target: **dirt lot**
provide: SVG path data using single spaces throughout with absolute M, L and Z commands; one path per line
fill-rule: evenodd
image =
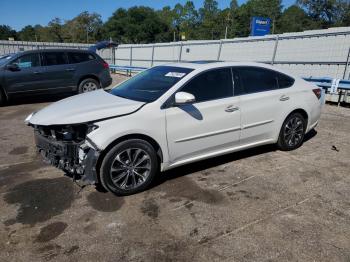
M 310 134 L 301 148 L 292 152 L 279 152 L 272 146 L 266 146 L 189 165 L 164 173 L 153 188 L 143 193 L 123 198 L 96 191 L 93 185 L 82 190 L 60 171 L 45 164 L 36 156 L 31 128 L 24 125 L 23 120 L 29 113 L 45 106 L 48 102 L 29 100 L 13 103 L 0 109 L 0 261 L 202 261 L 350 261 L 350 109 L 327 105 L 324 109 L 320 123 L 315 132 Z

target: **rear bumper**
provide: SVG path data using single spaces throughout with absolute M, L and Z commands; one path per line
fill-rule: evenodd
M 75 180 L 80 180 L 84 184 L 96 184 L 98 180 L 97 179 L 96 164 L 100 153 L 83 143 L 68 142 L 56 141 L 50 138 L 48 138 L 42 135 L 37 131 L 34 131 L 35 139 L 36 146 L 38 151 L 41 155 L 46 163 L 50 164 L 54 166 L 59 169 L 63 170 L 67 175 L 71 177 Z
M 104 71 L 101 75 L 100 77 L 101 85 L 102 88 L 105 88 L 111 85 L 112 83 L 112 79 L 109 71 Z

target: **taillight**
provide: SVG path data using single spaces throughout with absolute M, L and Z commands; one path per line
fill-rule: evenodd
M 109 69 L 109 66 L 107 62 L 103 61 L 102 66 L 103 64 L 103 68 L 108 69 Z
M 321 97 L 321 93 L 322 93 L 320 88 L 316 88 L 318 89 L 314 89 L 312 90 L 314 94 L 315 94 L 318 99 L 322 98 Z

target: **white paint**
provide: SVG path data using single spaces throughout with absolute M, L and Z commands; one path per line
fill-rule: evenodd
M 190 79 L 203 72 L 214 68 L 244 66 L 250 66 L 267 68 L 284 73 L 284 72 L 265 64 L 224 62 L 226 63 L 192 64 L 170 64 L 173 66 L 193 68 L 194 70 L 184 77 L 157 100 L 147 104 L 114 96 L 101 90 L 72 97 L 53 104 L 38 112 L 30 119 L 30 123 L 39 125 L 68 124 L 91 121 L 99 127 L 91 132 L 86 136 L 102 151 L 115 140 L 127 135 L 138 134 L 149 136 L 155 140 L 159 145 L 163 154 L 163 162 L 160 169 L 165 170 L 188 163 L 265 144 L 275 143 L 278 138 L 282 124 L 290 112 L 296 109 L 304 109 L 308 115 L 307 132 L 317 124 L 323 103 L 317 99 L 312 90 L 315 86 L 295 76 L 295 82 L 293 86 L 288 88 L 238 96 L 221 99 L 166 108 L 162 108 L 163 104 L 179 90 Z M 237 108 L 233 111 L 228 111 L 227 108 Z M 94 121 L 94 119 L 109 118 L 104 120 Z M 289 97 L 288 101 L 282 98 L 284 97 Z

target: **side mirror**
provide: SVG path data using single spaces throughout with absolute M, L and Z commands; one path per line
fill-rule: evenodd
M 178 105 L 190 104 L 195 102 L 195 98 L 194 95 L 191 94 L 186 92 L 177 92 L 175 95 L 175 104 Z
M 6 69 L 10 71 L 20 71 L 20 69 L 18 65 L 16 64 L 10 64 L 6 66 Z

